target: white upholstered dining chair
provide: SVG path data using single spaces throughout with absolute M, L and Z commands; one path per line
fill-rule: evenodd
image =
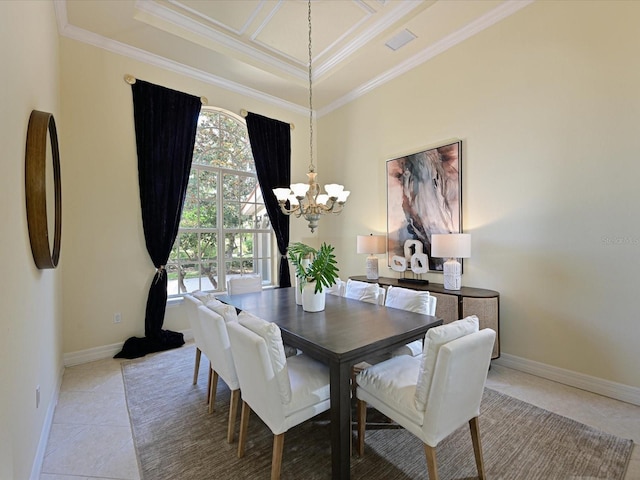
M 258 292 L 262 290 L 262 278 L 257 275 L 243 275 L 236 277 L 232 277 L 227 280 L 227 290 L 229 295 Z
M 384 295 L 385 289 L 378 284 L 348 279 L 345 285 L 344 293 L 344 297 L 370 303 L 382 305 L 384 304 Z
M 478 318 L 474 316 L 448 324 L 430 329 L 425 336 L 424 353 L 420 356 L 401 355 L 372 366 L 358 374 L 357 381 L 358 453 L 363 456 L 367 403 L 399 424 L 423 442 L 430 480 L 438 480 L 436 456 L 436 447 L 442 440 L 468 421 L 470 427 L 473 447 L 479 478 L 485 479 L 478 419 L 480 412 L 480 406 L 496 334 L 492 329 L 478 330 Z
M 428 291 L 422 291 L 398 287 L 389 286 L 386 293 L 385 306 L 393 308 L 396 308 L 429 315 L 435 315 L 437 302 L 437 298 L 430 295 Z M 423 348 L 423 344 L 422 340 L 416 340 L 408 344 L 393 351 L 392 356 L 408 354 L 414 356 L 421 355 Z
M 192 295 L 186 294 L 183 299 L 188 321 L 192 332 L 196 348 L 195 353 L 195 359 L 193 379 L 193 385 L 197 384 L 200 363 L 201 361 L 201 355 L 203 347 L 203 336 L 200 327 L 200 323 L 198 317 L 198 307 L 204 304 Z M 207 391 L 209 391 L 209 385 Z
M 280 477 L 285 431 L 329 409 L 329 372 L 327 366 L 310 358 L 303 354 L 285 358 L 280 330 L 278 326 L 245 312 L 240 312 L 237 323 L 228 324 L 228 329 L 242 392 L 242 408 L 238 450 L 238 456 L 243 458 L 250 414 L 252 409 L 274 434 L 272 456 L 271 479 L 275 480 Z
M 233 442 L 235 430 L 235 422 L 237 415 L 240 393 L 240 387 L 226 325 L 237 322 L 237 315 L 234 307 L 219 302 L 219 304 L 210 304 L 198 306 L 198 317 L 204 340 L 204 352 L 210 362 L 210 372 L 211 378 L 208 395 L 209 399 L 209 413 L 214 412 L 218 378 L 222 378 L 231 391 L 228 422 L 227 439 L 229 443 Z

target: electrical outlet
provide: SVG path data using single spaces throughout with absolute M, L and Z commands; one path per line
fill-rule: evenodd
M 117 312 L 119 313 L 115 313 L 114 316 L 113 323 L 118 324 L 116 323 L 121 323 L 122 318 L 121 313 Z
M 38 384 L 36 387 L 36 408 L 39 408 L 40 402 L 40 387 Z

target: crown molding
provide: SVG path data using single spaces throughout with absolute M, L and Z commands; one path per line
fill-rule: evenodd
M 308 114 L 308 109 L 268 94 L 225 79 L 186 65 L 173 61 L 138 48 L 115 41 L 69 24 L 66 20 L 66 9 L 64 0 L 55 0 L 55 7 L 58 23 L 59 35 L 120 55 L 192 78 L 242 95 L 262 101 L 292 112 L 303 115 Z

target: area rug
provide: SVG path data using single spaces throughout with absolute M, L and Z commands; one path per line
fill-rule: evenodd
M 223 382 L 219 381 L 214 414 L 207 414 L 206 393 L 208 362 L 203 354 L 198 384 L 192 385 L 195 349 L 192 345 L 123 363 L 122 367 L 129 414 L 142 480 L 269 479 L 273 435 L 254 413 L 251 418 L 245 456 L 239 460 L 236 455 L 237 439 L 232 445 L 225 442 L 230 392 Z M 480 420 L 480 429 L 487 478 L 494 480 L 541 480 L 600 479 L 623 480 L 634 442 L 608 434 L 487 388 L 483 397 Z M 366 454 L 361 458 L 354 453 L 351 460 L 351 478 L 356 479 L 404 480 L 428 478 L 423 447 L 417 438 L 400 428 L 377 428 L 366 432 Z M 286 432 L 281 479 L 331 479 L 329 425 L 328 416 L 324 414 Z M 438 445 L 437 456 L 440 478 L 444 480 L 468 480 L 477 478 L 469 428 L 466 424 Z M 369 409 L 371 415 L 380 415 Z

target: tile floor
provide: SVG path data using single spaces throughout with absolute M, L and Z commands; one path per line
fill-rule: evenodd
M 99 361 L 66 368 L 46 450 L 40 480 L 140 480 L 125 399 L 120 360 L 106 359 Z M 489 373 L 486 386 L 618 436 L 633 439 L 636 444 L 640 444 L 640 407 L 569 387 L 494 364 Z M 625 480 L 640 480 L 640 447 L 636 446 L 634 450 Z

